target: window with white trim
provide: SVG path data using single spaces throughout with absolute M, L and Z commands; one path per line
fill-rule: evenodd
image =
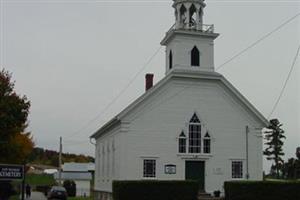
M 232 161 L 232 178 L 235 179 L 239 179 L 243 178 L 243 162 L 241 161 Z
M 178 149 L 179 153 L 186 153 L 186 136 L 183 131 L 182 131 L 179 137 L 178 144 L 179 144 Z
M 201 153 L 201 124 L 199 119 L 197 115 L 195 114 L 194 114 L 190 121 L 189 126 L 189 153 Z
M 152 178 L 156 177 L 156 160 L 150 159 L 145 159 L 143 162 L 143 177 L 148 178 Z
M 209 134 L 208 131 L 204 137 L 203 142 L 203 152 L 207 154 L 211 153 L 211 139 Z

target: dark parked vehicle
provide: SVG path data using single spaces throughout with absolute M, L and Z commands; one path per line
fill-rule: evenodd
M 60 186 L 53 186 L 49 192 L 48 193 L 48 200 L 52 199 L 67 200 L 67 192 L 65 188 Z

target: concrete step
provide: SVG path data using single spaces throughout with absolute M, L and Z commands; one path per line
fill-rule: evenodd
M 216 197 L 210 196 L 212 195 L 204 192 L 199 192 L 198 195 L 198 200 L 223 200 L 225 199 L 220 197 Z
M 207 193 L 203 192 L 199 192 L 198 195 L 198 197 L 211 197 L 211 195 Z
M 198 196 L 198 200 L 224 200 L 224 198 L 220 197 L 213 197 L 209 196 L 209 197 Z

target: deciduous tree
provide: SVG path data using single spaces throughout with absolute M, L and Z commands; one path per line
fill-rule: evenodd
M 3 68 L 0 72 L 0 144 L 0 163 L 19 163 L 23 162 L 24 158 L 29 154 L 33 147 L 32 137 L 28 133 L 23 134 L 27 126 L 27 118 L 29 113 L 30 103 L 26 96 L 22 96 L 17 94 L 14 90 L 15 83 L 11 79 L 11 74 Z

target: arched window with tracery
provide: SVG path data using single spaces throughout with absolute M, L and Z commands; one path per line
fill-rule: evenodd
M 182 131 L 179 137 L 178 144 L 178 149 L 179 153 L 186 153 L 186 136 L 183 131 Z
M 201 153 L 201 123 L 197 115 L 195 114 L 194 114 L 189 123 L 189 149 L 189 153 Z
M 191 52 L 191 66 L 200 66 L 200 53 L 197 47 L 195 45 Z

